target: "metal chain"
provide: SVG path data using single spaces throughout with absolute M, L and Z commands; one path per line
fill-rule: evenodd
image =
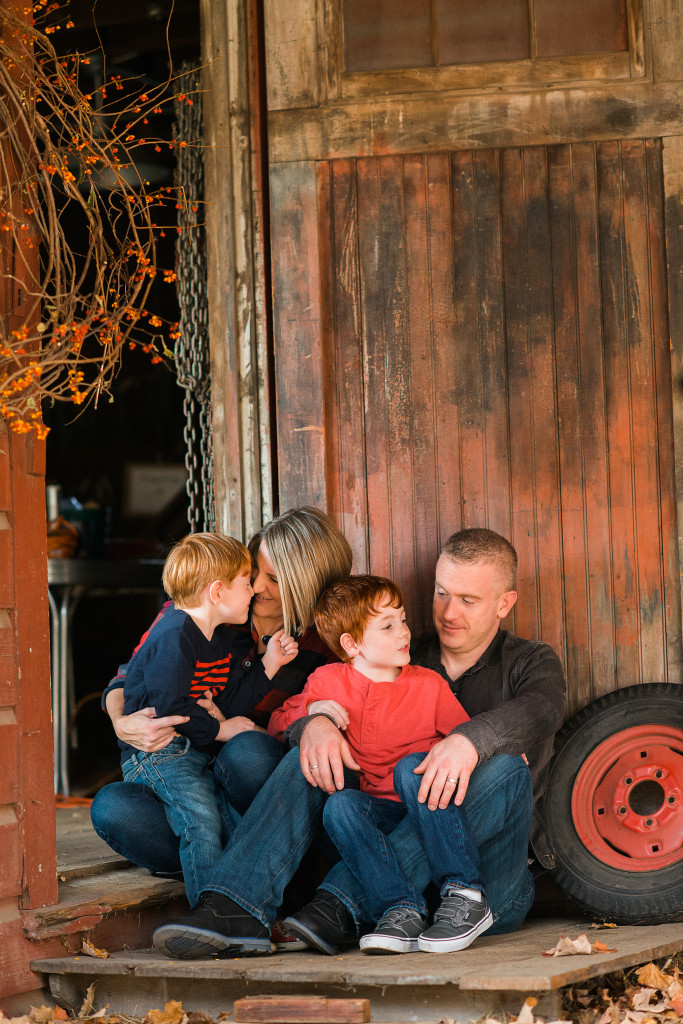
M 180 336 L 175 345 L 175 358 L 178 383 L 184 390 L 183 408 L 185 417 L 184 438 L 186 446 L 185 464 L 187 468 L 188 518 L 191 531 L 213 532 L 215 525 L 210 359 L 208 327 L 206 244 L 204 225 L 204 174 L 201 145 L 178 147 L 175 183 L 179 196 L 178 224 L 180 228 L 176 245 L 176 268 L 180 314 L 179 326 Z M 189 143 L 200 142 L 202 137 L 202 111 L 199 69 L 185 64 L 177 88 L 193 101 L 180 103 L 174 132 L 175 138 Z

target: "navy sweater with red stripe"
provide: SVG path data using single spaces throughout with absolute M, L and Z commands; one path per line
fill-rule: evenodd
M 124 683 L 124 713 L 129 714 L 142 708 L 155 707 L 157 717 L 172 715 L 188 715 L 189 721 L 176 727 L 178 732 L 188 736 L 193 746 L 208 751 L 217 735 L 220 723 L 196 703 L 208 688 L 212 691 L 214 701 L 226 718 L 249 714 L 272 689 L 273 683 L 265 676 L 243 671 L 241 665 L 232 663 L 236 640 L 243 640 L 244 632 L 227 625 L 217 626 L 210 642 L 186 612 L 171 605 L 155 622 L 129 664 Z M 133 754 L 135 749 L 119 740 L 123 762 Z

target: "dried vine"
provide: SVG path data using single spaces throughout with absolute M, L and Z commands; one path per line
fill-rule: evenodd
M 171 356 L 178 329 L 144 308 L 156 274 L 172 284 L 176 273 L 156 267 L 156 241 L 160 213 L 171 204 L 174 222 L 184 198 L 171 188 L 152 191 L 135 168 L 140 151 L 188 145 L 187 140 L 162 140 L 146 136 L 150 120 L 167 101 L 193 102 L 183 93 L 172 95 L 168 82 L 147 92 L 132 92 L 135 83 L 113 76 L 87 94 L 78 82 L 93 55 L 58 55 L 49 37 L 62 26 L 63 7 L 41 0 L 22 11 L 0 10 L 0 267 L 5 288 L 4 315 L 0 316 L 0 413 L 18 433 L 33 430 L 42 438 L 48 432 L 41 419 L 40 402 L 45 399 L 83 405 L 109 392 L 126 348 L 142 348 L 156 363 Z

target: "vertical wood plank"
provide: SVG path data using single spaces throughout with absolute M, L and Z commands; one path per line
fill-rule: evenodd
M 667 304 L 667 282 L 665 262 L 664 211 L 662 145 L 659 140 L 648 140 L 645 145 L 646 176 L 648 205 L 648 243 L 651 313 L 654 359 L 654 391 L 656 403 L 659 497 L 662 569 L 662 601 L 666 639 L 656 678 L 680 678 L 683 659 L 681 628 L 681 608 L 680 571 L 673 448 L 673 404 L 671 382 L 671 350 Z
M 532 418 L 535 491 L 536 551 L 539 598 L 540 637 L 547 642 L 563 657 L 565 649 L 564 612 L 561 584 L 563 565 L 560 537 L 556 398 L 550 238 L 547 187 L 547 148 L 535 147 L 524 151 L 524 172 L 526 203 L 526 257 L 529 294 L 529 337 L 532 379 Z
M 601 255 L 599 247 L 597 213 L 597 175 L 595 149 L 592 145 L 572 146 L 572 159 L 579 371 L 579 390 L 583 485 L 585 497 L 585 533 L 587 577 L 586 596 L 589 622 L 591 674 L 590 681 L 575 676 L 569 702 L 572 710 L 614 687 L 615 648 L 611 551 L 611 528 L 607 448 L 608 440 L 602 329 L 602 308 L 600 275 Z M 563 445 L 571 444 L 571 428 L 562 427 L 561 438 Z
M 467 154 L 465 158 L 469 164 L 469 175 L 454 174 L 454 186 L 458 192 L 457 203 L 463 214 L 463 220 L 458 222 L 463 232 L 458 241 L 455 260 L 455 288 L 458 299 L 458 327 L 459 371 L 456 384 L 459 415 L 459 446 L 460 456 L 462 527 L 466 528 L 483 526 L 486 522 L 487 481 L 486 476 L 484 403 L 484 348 L 487 341 L 482 337 L 480 320 L 482 297 L 481 292 L 487 269 L 481 265 L 479 232 L 486 232 L 479 185 L 486 164 L 494 155 L 489 152 L 480 161 L 479 154 Z
M 640 682 L 638 591 L 638 573 L 633 502 L 631 425 L 631 386 L 629 368 L 629 324 L 627 315 L 626 262 L 622 184 L 621 155 L 618 143 L 600 143 L 597 150 L 598 162 L 599 222 L 603 311 L 610 504 L 615 632 L 616 660 L 614 682 L 605 681 L 608 689 Z
M 327 222 L 330 236 L 326 239 L 329 256 L 325 256 L 321 242 L 321 279 L 326 292 L 322 307 L 326 311 L 324 333 L 325 345 L 326 431 L 328 505 L 352 547 L 356 571 L 369 572 L 367 528 L 366 443 L 364 411 L 362 348 L 363 343 L 358 260 L 358 237 L 355 174 L 355 163 L 351 161 L 337 161 L 320 168 L 321 196 L 324 181 L 327 210 L 320 204 L 321 227 Z M 327 274 L 322 272 L 326 262 Z
M 461 488 L 459 453 L 460 446 L 458 400 L 458 341 L 459 337 L 458 306 L 461 299 L 456 290 L 455 258 L 456 254 L 455 235 L 461 228 L 461 217 L 466 215 L 466 198 L 463 207 L 456 206 L 457 190 L 455 180 L 460 173 L 467 178 L 467 171 L 456 168 L 457 154 L 452 158 L 428 156 L 429 222 L 431 289 L 434 409 L 434 448 L 436 467 L 436 515 L 434 543 L 438 552 L 450 535 L 462 527 L 460 498 Z M 433 580 L 430 580 L 429 594 L 431 598 Z M 425 620 L 432 618 L 428 609 Z M 466 193 L 466 186 L 462 185 L 461 190 Z
M 384 255 L 381 244 L 383 227 L 380 218 L 382 184 L 379 158 L 357 161 L 357 186 L 359 254 L 361 289 L 361 310 L 364 345 L 363 359 L 364 417 L 366 433 L 366 465 L 368 494 L 367 527 L 371 572 L 390 577 L 393 569 L 390 507 L 391 503 L 388 466 L 389 454 L 389 428 L 386 405 L 385 372 L 387 339 L 391 328 L 386 319 L 383 267 Z
M 413 491 L 413 554 L 412 581 L 410 585 L 413 632 L 425 632 L 430 620 L 428 612 L 434 579 L 433 571 L 438 551 L 437 472 L 435 446 L 438 427 L 434 393 L 434 319 L 432 228 L 435 220 L 449 220 L 448 163 L 445 157 L 437 158 L 433 164 L 427 156 L 405 158 L 403 167 L 406 214 L 405 233 L 408 277 L 407 284 L 407 321 L 409 370 L 411 383 L 410 442 Z M 435 191 L 432 187 L 434 173 L 443 187 Z
M 540 637 L 539 595 L 536 574 L 536 532 L 532 402 L 533 398 L 532 371 L 529 334 L 528 283 L 526 267 L 527 249 L 525 210 L 526 199 L 522 150 L 517 149 L 501 151 L 503 247 L 503 269 L 505 284 L 505 311 L 508 364 L 510 379 L 509 398 L 511 497 L 512 542 L 518 552 L 520 567 L 517 590 L 516 629 L 520 635 L 532 638 Z
M 566 671 L 578 681 L 580 704 L 588 703 L 591 695 L 590 681 L 591 673 L 590 602 L 587 566 L 586 516 L 583 468 L 583 424 L 580 383 L 579 316 L 577 294 L 574 223 L 574 187 L 571 147 L 555 147 L 548 152 L 548 181 L 552 260 L 551 269 L 553 295 L 557 396 L 557 414 L 562 426 L 559 442 L 559 465 L 563 563 L 561 585 L 564 598 L 567 641 Z M 595 522 L 593 529 L 600 530 L 600 524 Z
M 315 106 L 319 101 L 319 71 L 317 58 L 318 48 L 316 0 L 289 0 L 286 4 L 273 0 L 264 0 L 265 43 L 266 47 L 268 110 L 277 110 Z
M 379 162 L 380 179 L 379 213 L 383 316 L 385 331 L 385 374 L 384 395 L 387 429 L 387 468 L 389 491 L 388 523 L 391 536 L 391 574 L 408 592 L 406 596 L 407 611 L 411 614 L 414 595 L 414 512 L 412 425 L 411 407 L 413 399 L 411 383 L 410 348 L 408 308 L 408 274 L 406 244 L 406 199 L 404 189 L 404 158 L 385 158 Z M 425 295 L 420 299 L 420 308 L 424 309 Z M 368 334 L 372 326 L 368 323 Z
M 640 141 L 621 142 L 622 181 L 624 210 L 624 234 L 626 261 L 629 375 L 630 379 L 633 493 L 635 536 L 637 556 L 637 599 L 638 605 L 640 674 L 644 682 L 658 677 L 662 669 L 662 654 L 665 649 L 664 620 L 662 602 L 664 590 L 659 547 L 661 536 L 659 512 L 658 446 L 650 281 L 646 176 L 644 143 Z
M 482 524 L 509 538 L 511 531 L 509 479 L 509 447 L 507 395 L 508 383 L 504 321 L 499 154 L 493 150 L 474 154 L 476 208 L 475 223 L 476 248 L 474 270 L 476 275 L 478 346 L 481 352 L 483 448 L 485 493 Z
M 312 163 L 274 165 L 271 172 L 273 306 L 279 459 L 280 509 L 307 504 L 323 508 L 326 504 L 325 478 L 323 392 L 316 172 Z

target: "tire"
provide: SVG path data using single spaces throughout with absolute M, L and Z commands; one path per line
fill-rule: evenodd
M 546 792 L 546 816 L 556 855 L 555 882 L 574 900 L 595 917 L 621 924 L 658 923 L 683 919 L 683 686 L 668 682 L 631 686 L 599 698 L 574 716 L 556 736 Z

